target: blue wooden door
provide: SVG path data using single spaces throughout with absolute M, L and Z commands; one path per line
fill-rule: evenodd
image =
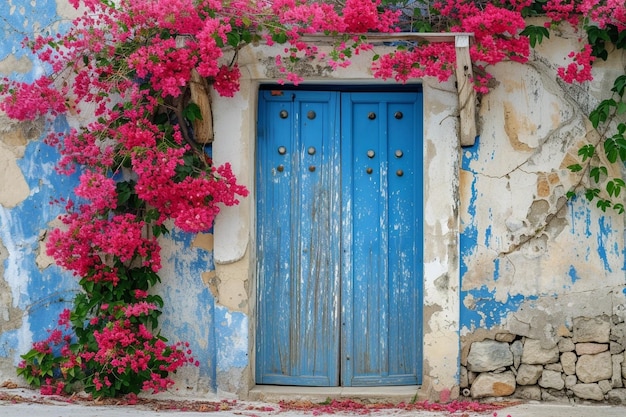
M 422 263 L 422 101 L 420 92 L 388 92 L 261 90 L 259 97 L 257 172 L 257 294 L 256 383 L 264 384 L 326 386 L 387 385 L 412 385 L 421 383 Z

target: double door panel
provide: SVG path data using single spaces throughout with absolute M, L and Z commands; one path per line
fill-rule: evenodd
M 257 311 L 256 382 L 260 384 L 327 386 L 415 385 L 421 380 L 422 262 L 421 93 L 395 93 L 268 90 L 260 92 L 257 155 Z

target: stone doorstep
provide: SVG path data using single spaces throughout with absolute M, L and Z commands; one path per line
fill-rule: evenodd
M 286 386 L 256 385 L 249 393 L 247 400 L 274 403 L 281 401 L 307 400 L 316 403 L 320 403 L 330 399 L 349 399 L 360 400 L 369 403 L 386 402 L 397 403 L 414 401 L 420 387 L 418 386 L 395 386 L 373 387 L 320 387 Z

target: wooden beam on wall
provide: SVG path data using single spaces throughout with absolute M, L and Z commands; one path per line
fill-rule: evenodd
M 457 87 L 459 102 L 459 122 L 460 126 L 459 131 L 460 142 L 461 146 L 471 146 L 475 144 L 475 139 L 477 134 L 476 119 L 476 91 L 474 90 L 472 80 L 473 76 L 472 65 L 469 52 L 470 41 L 470 37 L 466 35 L 457 35 L 455 38 L 456 60 L 456 69 Z

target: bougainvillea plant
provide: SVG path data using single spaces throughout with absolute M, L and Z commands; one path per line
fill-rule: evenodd
M 319 60 L 333 70 L 350 65 L 351 56 L 378 47 L 367 40 L 368 32 L 396 32 L 405 30 L 473 32 L 470 55 L 475 66 L 475 89 L 487 94 L 490 78 L 488 67 L 504 60 L 527 61 L 531 46 L 549 34 L 546 27 L 527 27 L 524 18 L 535 13 L 547 14 L 549 23 L 564 21 L 580 25 L 580 13 L 585 12 L 602 34 L 616 27 L 623 42 L 624 5 L 611 1 L 586 0 L 569 9 L 570 2 L 555 0 L 459 0 L 388 2 L 382 5 L 380 0 L 351 0 L 332 2 L 297 0 L 69 0 L 72 5 L 83 12 L 65 33 L 38 36 L 25 41 L 48 71 L 31 84 L 4 79 L 0 84 L 0 109 L 16 120 L 69 117 L 86 122 L 67 132 L 50 132 L 45 141 L 60 150 L 59 170 L 64 173 L 80 172 L 80 180 L 60 227 L 50 233 L 46 250 L 58 265 L 75 274 L 82 288 L 71 310 L 64 311 L 48 339 L 34 343 L 17 372 L 46 393 L 60 393 L 82 388 L 97 397 L 136 394 L 142 390 L 161 391 L 172 385 L 171 374 L 184 365 L 195 363 L 186 343 L 168 344 L 158 331 L 158 320 L 164 301 L 149 290 L 160 280 L 160 238 L 172 225 L 190 233 L 209 231 L 221 206 L 234 205 L 249 192 L 237 182 L 229 165 L 215 166 L 205 149 L 213 138 L 207 106 L 212 89 L 221 96 L 231 97 L 237 93 L 241 76 L 236 57 L 242 48 L 259 43 L 283 45 L 274 62 L 286 82 L 301 82 L 297 69 L 298 61 Z M 372 72 L 375 77 L 403 82 L 412 78 L 433 77 L 445 82 L 455 73 L 455 51 L 453 43 L 419 43 L 403 42 L 381 54 L 373 53 Z M 585 82 L 598 42 L 589 42 L 592 49 L 585 47 L 571 55 L 572 63 L 558 72 L 567 81 Z M 326 34 L 332 43 L 327 49 L 305 41 L 307 34 Z

